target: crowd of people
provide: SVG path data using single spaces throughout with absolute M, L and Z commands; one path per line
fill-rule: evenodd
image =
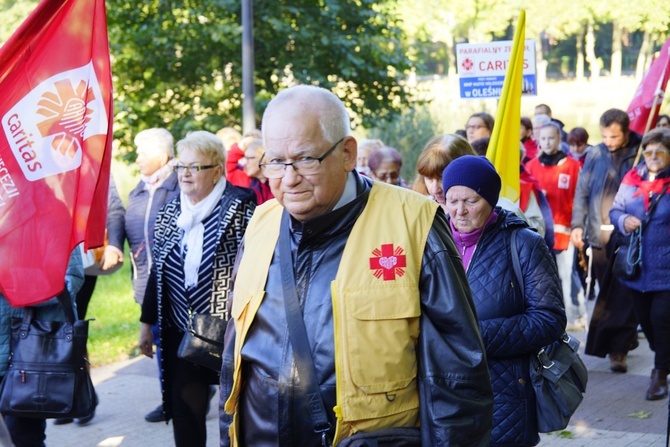
M 146 129 L 134 138 L 140 180 L 123 206 L 112 181 L 107 231 L 109 242 L 95 273 L 85 272 L 77 251 L 73 257 L 81 272 L 71 293 L 83 319 L 98 275 L 114 271 L 123 260 L 123 244 L 128 240 L 134 298 L 141 307 L 139 346 L 144 356 L 156 357 L 162 401 L 144 417 L 149 422 L 172 422 L 175 446 L 206 446 L 206 419 L 216 387 L 220 387 L 219 417 L 221 446 L 345 445 L 359 433 L 372 433 L 380 443 L 393 435 L 409 445 L 537 445 L 540 440 L 535 411 L 535 395 L 529 375 L 529 357 L 561 337 L 565 331 L 588 330 L 585 353 L 608 358 L 613 373 L 627 372 L 627 353 L 638 345 L 638 323 L 656 357 L 645 399 L 666 399 L 670 356 L 670 287 L 665 279 L 670 272 L 670 128 L 670 117 L 660 114 L 656 128 L 643 137 L 629 129 L 629 116 L 619 108 L 605 111 L 600 120 L 602 143 L 592 146 L 585 128 L 567 129 L 546 104 L 537 105 L 534 116 L 521 118 L 519 147 L 520 197 L 516 204 L 501 196 L 501 177 L 486 157 L 495 121 L 486 111 L 471 115 L 462 129 L 432 137 L 419 152 L 415 169 L 408 171 L 400 151 L 379 140 L 354 138 L 344 103 L 328 90 L 299 85 L 282 91 L 267 105 L 260 130 L 242 134 L 231 128 L 191 132 L 174 144 L 173 136 L 164 128 Z M 183 358 L 180 347 L 198 314 L 227 322 L 221 366 L 214 370 Z M 5 418 L 17 447 L 44 446 L 44 421 Z M 639 276 L 623 280 L 612 271 L 616 252 L 637 236 Z M 514 271 L 512 251 L 518 255 L 522 272 Z M 587 315 L 587 300 L 597 298 L 591 315 Z M 89 424 L 95 413 L 75 422 Z

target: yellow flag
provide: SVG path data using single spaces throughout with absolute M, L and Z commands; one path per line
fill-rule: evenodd
M 520 183 L 519 179 L 520 165 L 520 134 L 521 102 L 523 75 L 525 36 L 525 10 L 521 10 L 513 42 L 511 54 L 506 73 L 501 97 L 499 102 L 493 130 L 486 156 L 494 165 L 502 180 L 501 196 L 515 202 L 520 198 Z

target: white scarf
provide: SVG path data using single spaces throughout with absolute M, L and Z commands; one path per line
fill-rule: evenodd
M 186 249 L 186 254 L 184 262 L 185 284 L 186 289 L 195 286 L 198 282 L 199 267 L 201 263 L 203 250 L 204 228 L 202 221 L 210 215 L 219 201 L 225 189 L 227 182 L 225 178 L 221 178 L 214 187 L 214 188 L 204 200 L 194 204 L 187 198 L 183 192 L 180 193 L 181 209 L 181 213 L 177 220 L 177 226 L 184 231 L 181 243 L 182 252 Z

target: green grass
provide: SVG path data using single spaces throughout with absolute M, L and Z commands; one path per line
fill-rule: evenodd
M 137 344 L 140 326 L 139 320 L 140 312 L 140 307 L 133 298 L 130 274 L 130 262 L 127 255 L 124 266 L 112 275 L 99 277 L 87 313 L 87 318 L 96 320 L 90 322 L 88 346 L 91 364 L 95 367 L 138 356 L 140 354 Z
M 93 295 L 87 311 L 87 318 L 95 320 L 90 322 L 88 347 L 91 364 L 95 367 L 139 356 L 140 352 L 137 346 L 140 326 L 139 318 L 141 309 L 133 298 L 130 261 L 126 243 L 123 267 L 111 275 L 98 277 Z M 139 177 L 134 166 L 129 166 L 119 162 L 114 158 L 112 162 L 112 173 L 120 196 L 125 206 L 129 192 L 136 186 Z

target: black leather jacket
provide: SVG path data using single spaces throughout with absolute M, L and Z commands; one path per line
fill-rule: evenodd
M 440 208 L 437 214 L 424 251 L 420 281 L 421 295 L 421 329 L 418 345 L 420 409 L 423 442 L 425 446 L 488 445 L 492 421 L 492 394 L 489 376 L 467 279 L 447 227 L 446 219 Z M 320 446 L 320 437 L 314 433 L 309 410 L 304 405 L 304 398 L 292 359 L 282 296 L 281 271 L 276 250 L 268 275 L 264 299 L 252 324 L 242 350 L 243 386 L 238 405 L 240 446 Z M 372 181 L 356 176 L 358 184 L 357 198 L 343 207 L 303 223 L 292 220 L 292 247 L 298 294 L 304 306 L 303 313 L 310 343 L 314 348 L 314 358 L 321 391 L 334 431 L 335 415 L 331 410 L 335 405 L 335 371 L 332 308 L 329 282 L 335 277 L 342 253 L 354 223 L 366 205 Z M 230 393 L 232 381 L 234 326 L 229 323 L 221 379 L 221 446 L 229 446 L 228 429 L 231 417 L 223 412 L 223 406 Z

